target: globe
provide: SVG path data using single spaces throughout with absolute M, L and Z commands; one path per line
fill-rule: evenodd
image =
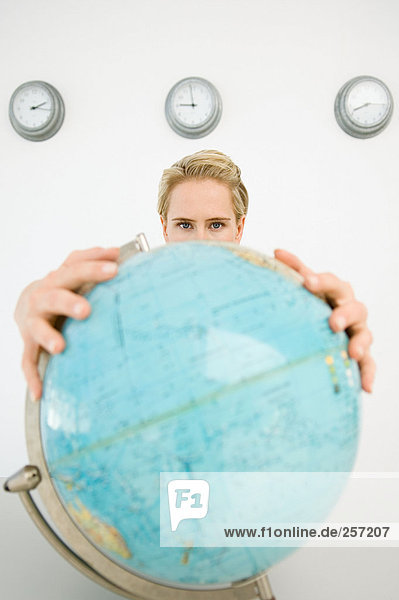
M 160 547 L 159 473 L 165 472 L 349 472 L 353 467 L 358 443 L 360 379 L 357 364 L 348 357 L 346 333 L 333 333 L 327 322 L 332 309 L 326 302 L 307 291 L 280 262 L 235 244 L 198 241 L 171 244 L 138 254 L 121 264 L 116 278 L 95 286 L 87 295 L 93 311 L 85 321 L 67 320 L 62 331 L 67 343 L 64 353 L 51 357 L 44 376 L 40 423 L 43 451 L 54 489 L 70 518 L 92 545 L 119 566 L 149 580 L 177 586 L 219 586 L 256 575 L 292 552 L 294 548 L 281 547 L 237 548 L 215 547 L 171 548 Z M 337 490 L 325 490 L 325 505 L 331 507 L 337 500 Z M 320 500 L 309 491 L 306 501 L 309 506 Z

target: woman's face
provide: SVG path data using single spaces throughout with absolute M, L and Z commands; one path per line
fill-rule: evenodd
M 166 242 L 178 242 L 200 240 L 210 240 L 240 243 L 243 231 L 245 216 L 243 216 L 237 224 L 233 208 L 231 193 L 227 186 L 215 179 L 208 179 L 196 180 L 192 179 L 178 184 L 172 191 L 169 201 L 169 207 L 166 222 L 161 215 L 164 238 Z

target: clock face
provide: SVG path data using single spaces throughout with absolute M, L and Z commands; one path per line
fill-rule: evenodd
M 351 79 L 344 84 L 338 92 L 335 100 L 334 109 L 335 116 L 339 125 L 345 132 L 354 137 L 366 139 L 379 134 L 386 128 L 392 116 L 393 108 L 393 99 L 389 88 L 380 80 L 372 76 L 359 76 Z
M 20 85 L 14 92 L 11 97 L 9 105 L 9 117 L 12 125 L 16 132 L 22 137 L 31 141 L 41 141 L 46 140 L 55 135 L 63 123 L 65 111 L 63 100 L 58 90 L 48 83 L 41 81 L 30 81 Z
M 191 138 L 197 138 L 205 136 L 213 130 L 217 125 L 221 117 L 222 105 L 220 95 L 211 82 L 199 77 L 188 77 L 176 83 L 171 89 L 167 97 L 165 104 L 165 113 L 170 126 L 180 135 Z
M 387 92 L 384 87 L 375 81 L 371 80 L 366 80 L 355 85 L 348 94 L 346 101 L 346 106 L 349 117 L 356 123 L 365 126 L 375 125 L 384 119 L 388 111 L 389 105 L 389 100 Z
M 42 127 L 51 118 L 54 106 L 52 98 L 46 88 L 34 83 L 20 89 L 13 98 L 12 109 L 15 117 L 19 124 L 25 128 L 34 129 L 38 127 Z
M 204 83 L 192 81 L 192 82 L 183 83 L 177 87 L 173 95 L 171 103 L 177 119 L 184 125 L 189 126 L 198 126 L 204 124 L 211 116 L 213 109 L 213 99 L 209 88 Z

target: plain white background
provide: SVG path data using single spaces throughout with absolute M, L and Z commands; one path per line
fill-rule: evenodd
M 392 122 L 381 135 L 361 141 L 344 134 L 335 121 L 333 106 L 337 91 L 351 77 L 370 74 L 385 81 L 399 107 L 399 44 L 397 32 L 399 6 L 395 0 L 337 0 L 333 3 L 310 0 L 146 0 L 51 0 L 0 0 L 0 45 L 1 67 L 0 94 L 1 236 L 1 355 L 3 394 L 0 409 L 0 476 L 8 476 L 27 462 L 24 435 L 24 381 L 20 368 L 22 345 L 12 314 L 19 294 L 25 285 L 58 266 L 71 250 L 96 245 L 122 245 L 144 230 L 152 248 L 163 243 L 156 205 L 158 183 L 163 169 L 185 155 L 208 147 L 224 151 L 239 165 L 251 199 L 243 243 L 270 255 L 278 246 L 294 252 L 315 271 L 331 271 L 352 284 L 357 297 L 367 305 L 378 370 L 373 395 L 362 394 L 362 431 L 356 466 L 358 471 L 398 471 L 399 457 L 397 372 L 399 321 L 397 316 L 398 280 L 399 109 L 395 106 Z M 275 568 L 270 580 L 284 592 L 280 598 L 374 598 L 393 600 L 399 588 L 399 576 L 388 566 L 399 562 L 399 550 L 341 550 L 301 551 Z M 192 74 L 207 78 L 217 87 L 223 99 L 223 116 L 217 129 L 204 139 L 190 140 L 178 136 L 168 126 L 163 112 L 166 95 L 175 82 Z M 33 78 L 48 81 L 60 91 L 67 107 L 64 125 L 55 137 L 42 143 L 29 142 L 16 135 L 8 120 L 8 102 L 15 87 Z M 50 593 L 53 600 L 79 596 L 78 574 L 66 565 L 70 575 Z M 85 582 L 81 597 L 103 597 L 96 586 Z M 23 584 L 14 598 L 29 598 L 29 588 Z M 11 543 L 10 556 L 19 556 L 19 548 Z M 27 560 L 30 554 L 21 556 L 21 568 Z M 3 574 L 11 582 L 12 569 Z

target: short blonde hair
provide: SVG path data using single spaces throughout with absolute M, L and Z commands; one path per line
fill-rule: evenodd
M 248 193 L 241 179 L 241 171 L 239 167 L 233 163 L 230 157 L 219 151 L 215 150 L 203 150 L 184 157 L 170 167 L 164 170 L 159 185 L 157 212 L 166 220 L 169 207 L 170 194 L 175 186 L 188 179 L 203 179 L 214 178 L 228 186 L 231 192 L 232 196 L 233 209 L 238 223 L 241 217 L 247 214 L 248 208 Z

